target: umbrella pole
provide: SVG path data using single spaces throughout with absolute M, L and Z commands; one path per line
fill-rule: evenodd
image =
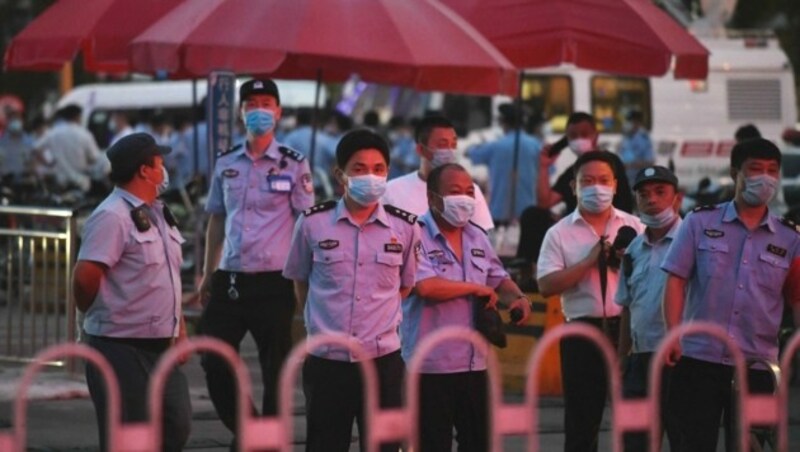
M 193 134 L 193 148 L 192 150 L 194 158 L 193 165 L 193 176 L 196 176 L 199 171 L 199 148 L 198 137 L 199 133 L 198 126 L 198 119 L 197 106 L 198 102 L 197 95 L 197 79 L 192 79 L 192 112 Z
M 310 170 L 313 175 L 314 172 L 314 164 L 315 150 L 317 126 L 319 103 L 321 89 L 322 73 L 322 69 L 317 69 L 316 85 L 314 107 L 312 111 L 312 127 L 309 151 L 309 160 Z
M 521 141 L 522 113 L 522 98 L 523 74 L 521 70 L 518 79 L 518 90 L 515 102 L 516 106 L 515 111 L 515 122 L 516 127 L 514 139 L 514 147 L 512 164 L 511 181 L 509 213 L 508 219 L 509 223 L 515 218 L 516 196 L 516 186 L 518 178 L 518 164 Z

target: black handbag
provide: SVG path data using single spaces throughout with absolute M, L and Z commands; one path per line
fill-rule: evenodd
M 475 329 L 484 336 L 487 341 L 498 348 L 506 348 L 507 342 L 503 321 L 497 309 L 486 309 L 485 307 L 489 300 L 489 297 L 476 297 L 473 306 L 473 324 Z

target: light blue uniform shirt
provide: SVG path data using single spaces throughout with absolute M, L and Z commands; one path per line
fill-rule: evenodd
M 31 158 L 34 145 L 33 140 L 28 134 L 14 135 L 7 130 L 4 134 L 0 135 L 0 175 L 4 175 L 23 176 L 27 171 L 28 162 Z
M 800 236 L 793 226 L 789 227 L 774 215 L 768 214 L 754 231 L 749 231 L 740 220 L 732 201 L 711 207 L 696 209 L 685 218 L 661 266 L 665 270 L 687 280 L 687 294 L 684 307 L 683 321 L 701 320 L 713 322 L 722 327 L 739 346 L 747 359 L 764 359 L 776 361 L 778 354 L 777 336 L 784 306 L 782 289 L 791 262 L 798 254 Z M 694 335 L 682 338 L 683 355 L 702 360 L 732 365 L 730 355 L 720 342 Z
M 250 273 L 282 270 L 288 254 L 294 220 L 301 211 L 313 205 L 314 193 L 308 162 L 302 155 L 273 140 L 262 158 L 254 160 L 246 153 L 244 145 L 240 145 L 217 159 L 206 208 L 208 213 L 225 215 L 225 236 L 219 268 L 223 270 Z
M 131 210 L 145 203 L 141 200 L 118 186 L 95 210 L 84 225 L 78 260 L 98 262 L 109 267 L 101 281 L 97 296 L 85 315 L 84 330 L 91 335 L 132 338 L 168 338 L 177 336 L 181 311 L 181 290 L 180 267 L 182 262 L 181 245 L 184 240 L 177 228 L 167 225 L 163 215 L 163 204 L 156 200 L 151 207 L 146 209 L 151 225 L 147 231 L 139 232 L 131 217 Z
M 519 149 L 517 168 L 517 180 L 515 196 L 515 206 L 512 213 L 510 204 L 511 188 L 511 179 L 515 142 L 515 131 L 509 131 L 502 137 L 495 141 L 475 146 L 468 153 L 472 163 L 487 165 L 489 170 L 489 207 L 494 221 L 509 221 L 519 217 L 524 209 L 536 204 L 536 184 L 539 163 L 540 141 L 534 137 L 524 132 L 520 134 Z
M 420 220 L 422 233 L 422 244 L 416 280 L 420 281 L 436 277 L 454 281 L 475 283 L 495 288 L 509 276 L 493 249 L 484 231 L 470 222 L 462 230 L 462 261 L 459 262 L 454 251 L 441 233 L 429 210 Z M 413 293 L 403 303 L 403 320 L 401 324 L 402 354 L 405 361 L 409 362 L 418 343 L 434 331 L 447 326 L 473 327 L 473 311 L 475 303 L 472 297 L 462 297 L 440 302 L 428 301 Z M 453 373 L 486 369 L 486 357 L 484 351 L 473 347 L 470 343 L 459 341 L 449 341 L 439 345 L 424 360 L 422 368 L 423 373 Z
M 310 126 L 300 126 L 287 133 L 282 142 L 283 144 L 300 152 L 305 156 L 308 157 L 311 143 L 312 127 Z M 319 146 L 319 132 L 317 134 L 316 148 Z
M 654 242 L 650 241 L 646 233 L 639 234 L 629 245 L 626 250 L 622 268 L 619 273 L 619 279 L 615 301 L 618 305 L 628 307 L 630 311 L 632 349 L 633 353 L 647 353 L 656 351 L 665 334 L 666 328 L 663 316 L 662 301 L 668 273 L 661 269 L 660 265 L 681 223 L 679 218 L 664 237 Z
M 320 334 L 345 334 L 366 351 L 367 358 L 376 358 L 398 350 L 400 346 L 398 331 L 401 318 L 400 289 L 413 287 L 420 234 L 415 215 L 400 211 L 396 214 L 386 213 L 393 208 L 379 204 L 370 218 L 361 227 L 356 224 L 345 207 L 343 200 L 320 204 L 307 211 L 297 220 L 290 253 L 283 274 L 285 278 L 308 283 L 308 292 L 304 314 L 306 329 L 309 336 Z M 311 351 L 315 356 L 340 361 L 354 361 L 354 356 L 344 349 L 331 346 Z
M 620 145 L 619 156 L 623 163 L 627 166 L 635 162 L 647 161 L 651 162 L 655 160 L 654 152 L 651 140 L 646 130 L 639 128 L 631 135 L 624 135 Z M 626 175 L 631 186 L 633 186 L 638 169 L 626 169 Z

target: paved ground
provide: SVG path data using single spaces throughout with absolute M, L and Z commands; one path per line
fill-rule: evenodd
M 51 371 L 40 376 L 30 394 L 34 400 L 29 402 L 29 413 L 27 419 L 28 449 L 38 451 L 97 451 L 97 434 L 93 408 L 81 375 L 73 379 L 68 378 L 62 371 Z M 195 357 L 183 367 L 190 384 L 193 409 L 192 434 L 186 449 L 194 451 L 225 451 L 232 437 L 218 419 L 209 400 L 199 360 Z M 541 451 L 563 450 L 563 407 L 560 397 L 542 400 L 540 412 Z M 11 427 L 12 400 L 16 392 L 16 381 L 22 373 L 22 366 L 4 363 L 0 369 L 0 432 Z M 800 388 L 794 388 L 789 406 L 791 410 L 790 423 L 792 442 L 789 450 L 800 450 Z M 305 424 L 301 391 L 296 387 L 295 432 L 296 450 L 302 450 Z M 253 381 L 260 381 L 254 345 L 246 341 L 243 354 L 250 369 Z M 504 444 L 506 451 L 525 451 L 525 441 L 520 438 L 507 438 Z M 600 451 L 610 450 L 610 435 L 607 421 L 602 431 Z M 254 385 L 256 399 L 260 400 L 260 385 Z M 509 400 L 519 399 L 519 396 L 508 395 Z M 354 436 L 353 450 L 358 450 Z

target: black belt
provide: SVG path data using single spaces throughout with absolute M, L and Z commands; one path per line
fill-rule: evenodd
M 126 345 L 136 348 L 151 352 L 161 353 L 168 349 L 173 344 L 173 338 L 137 338 L 115 337 L 101 336 L 87 335 L 90 337 L 98 340 Z
M 570 319 L 569 322 L 578 322 L 587 323 L 602 329 L 604 318 L 600 317 L 580 317 L 578 318 Z M 618 326 L 620 321 L 620 316 L 615 316 L 613 317 L 606 317 L 605 319 L 606 325 L 613 328 Z

